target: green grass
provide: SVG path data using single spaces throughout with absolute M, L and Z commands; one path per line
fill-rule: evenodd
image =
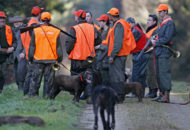
M 67 130 L 76 129 L 78 122 L 78 117 L 84 105 L 84 103 L 80 103 L 76 105 L 71 103 L 73 96 L 65 92 L 64 93 L 62 92 L 57 96 L 55 100 L 53 100 L 43 99 L 41 95 L 39 97 L 27 98 L 23 97 L 23 93 L 22 92 L 18 92 L 16 84 L 12 84 L 8 86 L 5 86 L 2 94 L 0 94 L 0 116 L 14 115 L 29 116 L 36 116 L 42 118 L 45 122 L 46 123 L 45 127 L 41 127 L 33 126 L 26 124 L 22 124 L 11 126 L 13 125 L 1 125 L 0 130 L 31 130 L 29 129 L 36 130 L 42 130 L 40 129 L 50 130 L 54 129 L 55 130 Z M 40 90 L 40 93 L 42 93 L 42 90 Z
M 180 96 L 186 101 L 188 101 L 188 96 L 190 92 L 190 83 L 186 82 L 181 82 L 183 81 L 179 82 L 181 81 L 173 81 L 172 84 L 172 93 L 173 93 Z

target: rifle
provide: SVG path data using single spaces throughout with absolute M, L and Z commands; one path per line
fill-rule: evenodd
M 27 27 L 21 27 L 20 29 L 20 33 L 23 33 L 27 31 L 33 30 L 33 29 L 41 26 L 43 24 L 36 24 L 38 25 L 34 25 Z
M 20 28 L 20 33 L 21 33 L 32 30 L 32 29 L 42 26 L 40 25 L 48 24 L 46 25 L 51 26 L 61 31 L 61 32 L 74 39 L 75 39 L 77 38 L 73 36 L 65 31 L 64 31 L 56 26 L 52 24 L 48 23 L 42 23 L 44 24 L 39 24 L 32 26 L 28 27 L 24 27 Z
M 54 25 L 50 23 L 47 23 L 48 25 L 58 29 L 59 30 L 66 35 L 74 39 L 75 39 L 77 38 L 73 36 L 65 31 Z
M 144 52 L 151 42 L 151 40 L 152 40 L 156 38 L 156 35 L 155 35 L 151 36 L 151 37 L 147 42 L 144 47 L 141 51 L 137 58 L 137 60 L 139 60 Z
M 106 50 L 98 60 L 100 62 L 103 60 L 108 53 L 108 47 Z

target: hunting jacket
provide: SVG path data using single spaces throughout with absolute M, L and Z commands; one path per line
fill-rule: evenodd
M 175 25 L 173 21 L 174 20 L 169 20 L 169 21 L 162 25 L 158 30 L 158 40 L 156 40 L 155 53 L 156 57 L 164 58 L 168 58 L 172 56 L 172 54 L 168 48 L 160 46 L 162 45 L 166 45 L 171 46 L 170 43 L 175 34 Z

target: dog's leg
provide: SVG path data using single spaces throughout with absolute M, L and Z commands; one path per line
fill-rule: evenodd
M 111 107 L 107 108 L 107 119 L 106 126 L 106 130 L 111 130 L 110 123 L 110 112 L 111 108 L 109 108 Z
M 111 128 L 114 130 L 115 126 L 115 109 L 113 105 L 111 109 L 112 121 Z
M 79 94 L 78 89 L 75 89 L 73 101 L 74 103 L 79 102 L 80 95 Z
M 93 108 L 95 117 L 94 120 L 95 118 L 94 126 L 94 130 L 97 130 L 98 128 L 98 105 L 97 107 L 95 103 L 93 106 Z
M 136 92 L 136 93 L 138 97 L 138 101 L 141 102 L 142 102 L 142 98 L 144 97 L 143 89 Z
M 100 108 L 100 113 L 103 125 L 104 129 L 105 130 L 106 130 L 106 123 L 105 119 L 104 110 L 103 108 Z
M 76 102 L 79 102 L 80 96 L 81 94 L 79 90 L 76 90 Z
M 142 102 L 142 98 L 140 94 L 138 97 L 138 101 L 141 102 Z
M 54 86 L 51 91 L 49 95 L 50 100 L 51 99 L 54 99 L 59 93 L 61 91 L 58 86 Z

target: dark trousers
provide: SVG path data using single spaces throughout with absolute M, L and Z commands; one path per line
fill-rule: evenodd
M 17 85 L 22 84 L 24 84 L 25 79 L 27 70 L 26 66 L 27 68 L 27 62 L 25 58 L 22 59 L 18 61 L 17 58 L 14 63 L 15 78 L 16 80 Z
M 52 64 L 50 63 L 33 63 L 34 65 L 34 71 L 33 69 L 34 73 L 33 71 L 32 76 L 30 83 L 29 92 L 29 96 L 34 96 L 39 94 L 39 90 L 42 78 L 44 75 L 44 84 L 43 93 L 43 97 L 47 97 L 49 94 L 53 86 L 55 74 L 55 72 L 52 68 Z
M 30 81 L 32 77 L 32 74 L 34 70 L 34 66 L 33 63 L 31 63 L 27 61 L 27 70 L 25 78 L 24 89 L 24 95 L 28 94 L 30 85 Z
M 2 63 L 0 63 L 0 94 L 2 92 L 5 81 L 5 74 L 7 70 L 7 65 L 6 61 Z
M 133 57 L 132 60 L 133 58 L 133 62 L 132 77 L 132 82 L 140 82 L 142 85 L 144 89 L 147 85 L 146 82 L 146 69 L 150 55 L 151 54 L 144 54 L 140 57 L 142 58 L 138 60 L 137 61 L 138 53 L 134 54 L 133 53 Z
M 158 86 L 161 92 L 170 91 L 171 91 L 171 60 L 168 58 L 164 58 L 156 57 L 156 75 L 158 83 Z
M 114 62 L 113 63 L 109 65 L 109 75 L 111 87 L 119 94 L 117 95 L 123 95 L 124 93 L 124 89 L 125 73 L 125 62 L 127 57 L 125 56 L 117 56 L 114 58 Z
M 154 68 L 154 57 L 152 53 L 151 52 L 147 67 L 147 77 L 146 81 L 148 86 L 150 90 L 157 89 L 156 82 L 157 82 L 156 78 L 156 74 Z

